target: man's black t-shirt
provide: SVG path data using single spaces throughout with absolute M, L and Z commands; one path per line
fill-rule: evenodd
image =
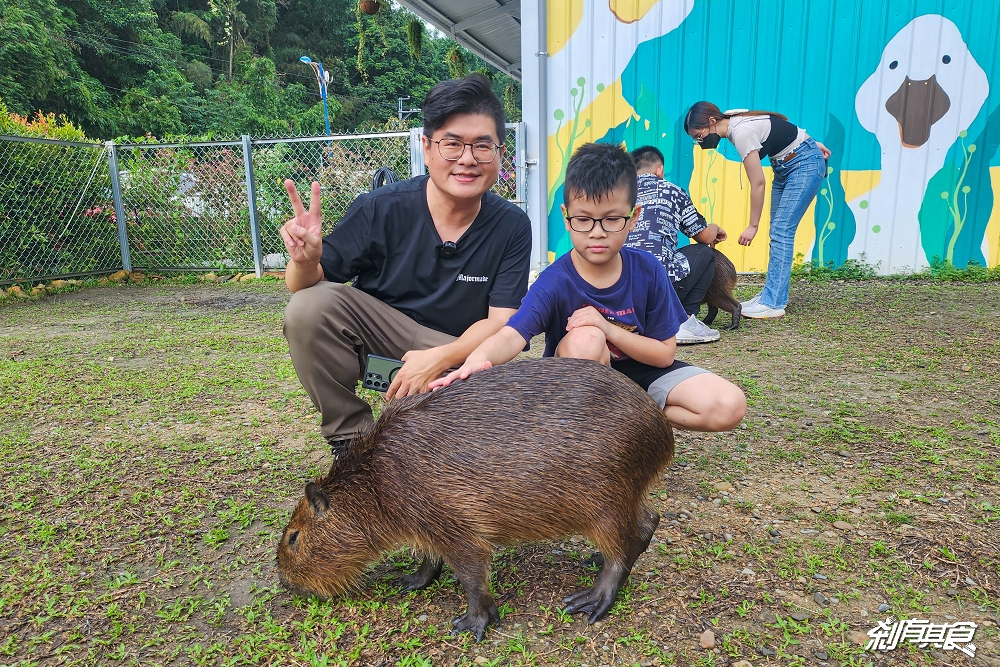
M 488 307 L 518 308 L 527 290 L 531 243 L 531 230 L 528 216 L 519 208 L 490 191 L 484 195 L 478 216 L 457 242 L 454 254 L 443 258 L 439 253 L 442 241 L 434 225 L 426 200 L 427 175 L 387 185 L 357 198 L 334 230 L 324 238 L 321 263 L 326 279 L 333 282 L 345 282 L 357 276 L 354 286 L 400 311 L 423 326 L 458 337 L 473 323 L 488 316 Z

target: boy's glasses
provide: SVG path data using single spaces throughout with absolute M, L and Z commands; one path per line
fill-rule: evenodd
M 443 159 L 450 161 L 456 161 L 461 158 L 465 151 L 466 146 L 471 147 L 473 159 L 479 164 L 492 163 L 495 159 L 500 147 L 496 144 L 489 142 L 466 143 L 453 139 L 443 139 L 441 140 L 428 140 L 432 143 L 436 143 L 438 147 L 438 152 Z
M 569 222 L 570 226 L 573 231 L 584 233 L 592 231 L 596 224 L 600 224 L 601 228 L 607 233 L 619 232 L 624 230 L 632 215 L 625 216 L 606 216 L 602 218 L 594 218 L 586 216 L 569 216 L 566 218 Z

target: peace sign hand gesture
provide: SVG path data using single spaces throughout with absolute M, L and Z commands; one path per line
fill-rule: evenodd
M 294 183 L 291 179 L 286 179 L 284 183 L 295 215 L 279 229 L 292 262 L 313 265 L 317 265 L 322 255 L 322 233 L 320 185 L 314 180 L 311 185 L 311 197 L 309 211 L 305 210 Z

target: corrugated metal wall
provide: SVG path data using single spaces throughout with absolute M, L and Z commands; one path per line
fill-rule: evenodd
M 763 270 L 767 263 L 767 202 L 758 236 L 748 249 L 734 243 L 748 220 L 749 188 L 734 148 L 724 140 L 718 152 L 697 150 L 682 129 L 683 115 L 693 102 L 709 99 L 721 108 L 767 109 L 781 112 L 831 149 L 830 174 L 799 227 L 795 249 L 804 259 L 839 265 L 849 258 L 863 259 L 887 273 L 918 269 L 940 259 L 963 267 L 970 261 L 993 266 L 1000 264 L 1000 206 L 994 206 L 994 192 L 1000 194 L 1000 95 L 1000 69 L 996 46 L 1000 37 L 1000 4 L 994 0 L 899 0 L 878 2 L 855 0 L 548 0 L 549 251 L 558 256 L 571 247 L 559 213 L 566 162 L 574 147 L 588 141 L 623 142 L 629 149 L 654 144 L 667 156 L 666 178 L 689 189 L 702 214 L 728 231 L 732 239 L 720 246 L 743 271 Z

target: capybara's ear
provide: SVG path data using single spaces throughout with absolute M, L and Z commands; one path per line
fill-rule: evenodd
M 317 516 L 320 516 L 328 510 L 330 504 L 329 499 L 325 492 L 313 482 L 309 482 L 306 487 L 306 496 L 310 504 L 313 508 Z

